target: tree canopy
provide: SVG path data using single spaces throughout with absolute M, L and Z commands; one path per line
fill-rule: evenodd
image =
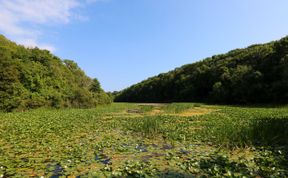
M 213 56 L 192 64 L 185 65 L 172 71 L 150 78 L 132 86 L 122 91 L 116 96 L 115 101 L 144 102 L 204 102 L 227 103 L 243 104 L 248 103 L 288 103 L 288 36 L 278 41 L 274 41 L 266 44 L 253 45 L 244 49 L 237 49 L 224 54 Z
M 102 90 L 98 80 L 89 78 L 78 66 L 76 63 L 70 60 L 62 60 L 46 50 L 41 50 L 37 48 L 26 48 L 8 40 L 4 36 L 0 35 L 0 110 L 4 111 L 23 110 L 42 107 L 49 107 L 58 108 L 71 107 L 84 108 L 93 107 L 99 104 L 110 103 L 111 101 L 110 97 Z

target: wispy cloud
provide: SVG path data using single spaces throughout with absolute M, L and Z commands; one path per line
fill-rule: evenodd
M 57 48 L 50 44 L 41 43 L 39 40 L 43 32 L 42 33 L 41 27 L 49 25 L 67 24 L 73 20 L 78 20 L 85 19 L 85 16 L 75 13 L 76 9 L 81 8 L 87 4 L 96 2 L 98 0 L 0 0 L 0 32 L 6 35 L 11 38 L 18 43 L 24 45 L 28 47 L 37 47 L 53 51 Z

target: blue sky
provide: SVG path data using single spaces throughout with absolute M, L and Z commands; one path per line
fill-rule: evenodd
M 276 40 L 288 35 L 288 0 L 273 0 L 203 0 L 199 1 L 193 0 L 60 0 L 0 0 L 0 32 L 20 44 L 48 49 L 61 58 L 75 60 L 88 76 L 98 78 L 106 91 L 120 90 L 154 75 L 171 70 L 182 65 L 194 62 L 213 55 L 226 52 L 235 48 L 242 48 L 255 43 L 262 43 Z

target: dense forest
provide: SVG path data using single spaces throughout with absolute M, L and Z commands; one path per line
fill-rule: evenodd
M 100 84 L 97 79 L 91 79 L 80 69 L 76 63 L 70 60 L 62 60 L 50 53 L 49 51 L 36 48 L 31 49 L 14 43 L 5 38 L 4 36 L 0 35 L 0 110 L 5 111 L 20 111 L 28 109 L 43 107 L 63 108 L 68 107 L 84 108 L 93 107 L 99 104 L 110 103 L 111 101 L 110 97 L 102 90 Z
M 216 55 L 198 62 L 191 64 L 185 65 L 172 71 L 153 77 L 132 86 L 120 92 L 114 101 L 145 102 L 171 102 L 176 101 L 187 102 L 203 102 L 226 103 L 244 104 L 249 103 L 288 103 L 288 36 L 278 41 L 274 41 L 266 44 L 253 45 L 244 49 L 238 49 L 231 51 L 226 54 Z

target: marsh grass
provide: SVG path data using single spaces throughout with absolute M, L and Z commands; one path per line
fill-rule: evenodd
M 148 105 L 141 105 L 139 106 L 141 111 L 145 113 L 147 112 L 151 112 L 155 107 L 156 106 Z
M 183 112 L 194 107 L 194 105 L 190 103 L 173 103 L 168 105 L 167 105 L 162 109 L 167 113 L 177 113 L 175 114 Z
M 237 147 L 262 146 L 287 146 L 288 142 L 288 117 L 270 116 L 271 117 L 249 118 L 245 119 L 237 118 L 223 118 L 219 120 L 214 119 L 209 122 L 205 124 L 204 128 L 199 133 L 204 141 L 209 141 L 215 144 L 225 146 L 231 148 Z
M 261 145 L 265 146 L 270 145 L 287 145 L 288 143 L 288 118 L 287 116 L 285 117 L 269 117 L 252 120 L 250 127 L 251 139 L 250 137 L 251 142 L 255 145 Z
M 161 132 L 161 127 L 162 121 L 161 117 L 145 116 L 143 117 L 137 118 L 133 118 L 129 120 L 130 121 L 126 123 L 126 128 L 128 128 L 128 129 L 141 134 L 142 135 L 146 137 L 153 137 L 159 135 Z

